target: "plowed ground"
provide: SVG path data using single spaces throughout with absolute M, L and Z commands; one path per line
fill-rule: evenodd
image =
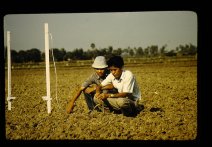
M 76 102 L 73 114 L 66 114 L 65 109 L 69 100 L 72 98 L 76 91 L 76 87 L 80 85 L 94 70 L 89 67 L 77 67 L 57 68 L 57 84 L 54 68 L 50 68 L 51 96 L 51 105 L 52 109 L 50 114 L 47 113 L 47 102 L 41 98 L 46 95 L 46 84 L 45 69 L 12 69 L 12 96 L 16 97 L 12 102 L 12 110 L 8 111 L 7 94 L 7 71 L 5 71 L 5 128 L 6 140 L 115 140 L 194 140 L 197 136 L 197 68 L 196 63 L 170 64 L 152 64 L 146 65 L 126 66 L 125 69 L 131 70 L 135 75 L 139 84 L 142 94 L 142 99 L 138 102 L 145 108 L 135 117 L 126 117 L 121 114 L 115 114 L 107 112 L 100 112 L 94 111 L 89 113 L 83 96 L 82 94 Z

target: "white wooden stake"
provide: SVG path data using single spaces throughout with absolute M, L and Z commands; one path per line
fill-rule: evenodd
M 46 23 L 44 24 L 45 34 L 45 55 L 46 71 L 46 84 L 47 96 L 44 96 L 43 99 L 46 100 L 47 100 L 47 107 L 48 113 L 51 113 L 51 105 L 50 90 L 50 74 L 49 59 L 49 34 L 48 27 L 48 23 Z
M 10 43 L 10 31 L 7 31 L 7 50 L 8 64 L 8 95 L 7 99 L 8 103 L 8 110 L 11 110 L 11 102 L 14 98 L 15 100 L 15 97 L 11 97 L 11 58 Z

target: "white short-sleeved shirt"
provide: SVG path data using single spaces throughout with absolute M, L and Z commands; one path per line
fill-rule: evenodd
M 134 98 L 134 100 L 140 99 L 141 97 L 141 92 L 137 83 L 136 80 L 135 76 L 133 75 L 131 71 L 127 70 L 123 70 L 122 73 L 122 74 L 119 80 L 115 78 L 112 74 L 111 72 L 108 76 L 107 76 L 105 80 L 102 81 L 101 85 L 104 86 L 109 84 L 112 83 L 115 88 L 117 88 L 119 93 L 124 92 L 128 93 L 132 93 L 132 94 Z

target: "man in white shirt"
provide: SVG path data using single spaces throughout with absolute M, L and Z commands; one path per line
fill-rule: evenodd
M 69 113 L 73 112 L 74 105 L 76 100 L 78 99 L 82 92 L 83 92 L 89 111 L 90 112 L 93 110 L 96 104 L 93 101 L 93 97 L 95 93 L 96 87 L 96 85 L 100 84 L 110 73 L 110 72 L 107 68 L 106 60 L 104 56 L 97 56 L 95 59 L 93 65 L 92 63 L 93 70 L 94 68 L 94 73 L 93 73 L 82 83 L 81 87 L 79 87 L 75 96 L 71 99 L 66 108 L 66 112 Z M 112 85 L 107 85 L 102 88 L 102 92 L 106 93 L 107 92 L 113 93 L 117 91 L 117 90 L 112 87 Z
M 119 56 L 114 56 L 109 59 L 107 63 L 108 65 L 108 69 L 110 70 L 110 74 L 107 76 L 105 80 L 104 79 L 98 87 L 97 85 L 96 93 L 94 97 L 94 102 L 97 104 L 102 104 L 104 101 L 104 105 L 109 107 L 115 110 L 120 111 L 126 116 L 136 116 L 137 114 L 136 106 L 139 99 L 141 99 L 141 92 L 134 76 L 131 71 L 123 69 L 124 65 L 123 57 Z M 113 94 L 111 93 L 100 93 L 102 87 L 108 85 L 111 84 L 117 89 L 118 89 L 118 93 Z

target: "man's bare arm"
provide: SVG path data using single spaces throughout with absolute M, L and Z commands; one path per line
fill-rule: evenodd
M 75 101 L 76 101 L 81 94 L 82 92 L 85 88 L 83 87 L 81 87 L 77 92 L 75 96 L 74 96 L 72 100 L 71 98 L 71 100 L 68 104 L 66 108 L 66 112 L 68 113 L 71 113 L 73 110 Z
M 113 84 L 109 84 L 100 88 L 102 89 L 100 90 L 110 90 L 114 88 Z

